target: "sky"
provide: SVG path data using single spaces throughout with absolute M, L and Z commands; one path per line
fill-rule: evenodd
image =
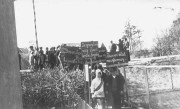
M 39 46 L 46 47 L 58 46 L 62 43 L 79 43 L 83 41 L 99 41 L 99 44 L 104 43 L 107 48 L 110 46 L 110 41 L 113 40 L 116 44 L 119 38 L 121 38 L 123 34 L 125 24 L 129 21 L 139 29 L 142 30 L 141 39 L 143 42 L 143 48 L 150 48 L 154 45 L 153 39 L 159 34 L 167 29 L 171 27 L 173 20 L 177 19 L 177 15 L 180 11 L 180 1 L 172 0 L 137 0 L 136 2 L 131 0 L 69 0 L 35 0 L 36 13 L 37 23 L 37 32 L 38 36 Z M 15 0 L 15 8 L 16 26 L 18 46 L 21 47 L 26 47 L 30 46 L 35 39 L 34 18 L 32 0 Z M 154 7 L 164 7 L 161 9 L 154 9 Z M 167 8 L 175 8 L 174 12 Z

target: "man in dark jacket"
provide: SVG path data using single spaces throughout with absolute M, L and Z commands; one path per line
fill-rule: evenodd
M 111 46 L 110 53 L 115 53 L 117 48 L 116 44 L 115 43 L 114 44 L 112 40 L 111 42 Z
M 49 55 L 49 60 L 50 68 L 53 69 L 55 67 L 56 63 L 55 49 L 53 46 L 50 50 Z
M 123 42 L 120 38 L 119 41 L 119 45 L 118 43 L 119 51 L 120 52 L 124 51 L 123 48 Z
M 122 104 L 121 102 L 121 98 L 123 97 L 121 97 L 123 93 L 123 90 L 125 81 L 124 77 L 120 74 L 119 73 L 117 67 L 112 67 L 110 70 L 111 74 L 112 74 L 109 78 L 109 86 L 111 98 L 112 102 L 111 100 L 112 105 L 112 109 L 121 109 Z
M 44 54 L 44 50 L 43 52 L 42 47 L 40 47 L 39 55 L 38 62 L 39 69 L 42 70 L 45 66 L 45 62 L 46 56 Z

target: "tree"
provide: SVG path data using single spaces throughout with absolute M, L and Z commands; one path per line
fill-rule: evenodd
M 140 40 L 141 36 L 140 34 L 143 32 L 139 29 L 137 29 L 137 27 L 131 24 L 129 20 L 125 26 L 124 34 L 125 33 L 123 37 L 123 38 L 127 38 L 130 44 L 130 51 L 137 51 L 141 49 L 141 47 L 142 41 Z
M 178 19 L 174 21 L 170 29 L 163 31 L 163 34 L 162 32 L 161 37 L 157 36 L 159 37 L 156 37 L 155 41 L 155 45 L 152 50 L 153 54 L 153 56 L 160 56 L 171 55 L 175 55 L 179 54 L 180 48 L 180 18 L 178 18 Z

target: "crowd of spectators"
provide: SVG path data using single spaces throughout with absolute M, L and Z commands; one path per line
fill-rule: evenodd
M 46 51 L 44 52 L 42 47 L 38 48 L 40 49 L 36 48 L 34 50 L 34 47 L 32 46 L 30 46 L 30 53 L 29 57 L 30 69 L 35 70 L 42 70 L 44 68 L 50 67 L 48 68 L 52 69 L 56 66 L 59 66 L 60 62 L 59 57 L 58 59 L 60 52 L 60 46 L 56 47 L 51 47 L 50 50 L 47 46 L 46 49 Z
M 44 68 L 50 67 L 48 68 L 53 69 L 55 67 L 60 65 L 61 64 L 62 64 L 60 60 L 60 52 L 61 46 L 53 47 L 50 48 L 46 47 L 46 51 L 44 52 L 42 47 L 36 48 L 35 48 L 32 46 L 30 46 L 29 49 L 30 53 L 29 57 L 30 69 L 35 70 L 42 70 Z M 111 43 L 110 53 L 115 53 L 119 51 L 119 52 L 123 52 L 127 53 L 129 59 L 130 61 L 129 50 L 129 41 L 128 43 L 127 38 L 123 38 L 125 39 L 119 39 L 119 43 L 117 44 L 115 44 L 112 40 Z M 66 45 L 61 45 L 64 46 Z M 118 48 L 119 50 L 116 49 Z

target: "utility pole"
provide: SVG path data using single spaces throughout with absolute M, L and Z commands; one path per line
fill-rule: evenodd
M 33 5 L 34 17 L 34 21 L 35 31 L 36 43 L 37 51 L 38 49 L 38 44 L 37 31 L 36 18 L 35 3 L 34 0 L 32 0 Z

